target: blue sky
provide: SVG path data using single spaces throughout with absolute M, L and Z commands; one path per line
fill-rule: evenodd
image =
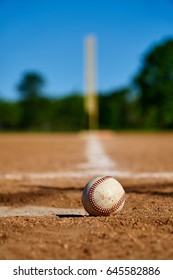
M 7 99 L 15 99 L 19 96 L 17 92 L 16 87 L 25 72 L 34 71 L 42 74 L 46 81 L 45 91 L 51 96 L 56 97 L 68 94 L 73 91 L 84 91 L 84 38 L 90 34 L 96 35 L 97 41 L 97 87 L 99 91 L 107 91 L 128 85 L 132 78 L 137 72 L 141 64 L 143 56 L 152 45 L 161 41 L 169 37 L 173 37 L 173 0 L 0 0 L 0 97 Z

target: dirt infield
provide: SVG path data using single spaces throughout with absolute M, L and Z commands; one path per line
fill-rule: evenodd
M 76 134 L 0 134 L 0 259 L 173 259 L 173 134 L 169 133 L 161 134 L 141 134 L 101 132 L 89 135 L 85 132 Z M 96 217 L 73 214 L 73 212 L 83 209 L 81 201 L 82 190 L 88 180 L 97 175 L 110 175 L 118 179 L 123 186 L 127 194 L 126 203 L 121 213 L 105 217 Z M 49 214 L 39 215 L 20 215 L 20 209 L 31 206 L 40 209 L 50 210 Z M 72 209 L 72 214 L 58 215 L 54 210 L 51 214 L 51 209 Z M 2 209 L 19 210 L 17 215 L 4 216 Z

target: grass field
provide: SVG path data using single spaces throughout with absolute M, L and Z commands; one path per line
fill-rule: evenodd
M 172 259 L 173 235 L 173 133 L 115 133 L 108 131 L 101 131 L 96 133 L 82 132 L 78 133 L 40 134 L 0 134 L 0 259 Z M 125 205 L 121 213 L 105 217 L 94 217 L 86 215 L 81 202 L 82 191 L 86 183 L 93 177 L 107 175 L 113 176 L 122 184 L 127 194 Z

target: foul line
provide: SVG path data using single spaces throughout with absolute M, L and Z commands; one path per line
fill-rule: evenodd
M 91 170 L 94 168 L 99 169 L 111 169 L 115 168 L 116 164 L 116 162 L 109 158 L 106 154 L 100 140 L 96 134 L 90 133 L 87 135 L 85 135 L 86 146 L 85 149 L 85 154 L 86 162 L 79 165 L 79 168 Z
M 173 179 L 173 172 L 139 172 L 141 173 L 126 172 L 107 170 L 102 170 L 98 169 L 98 170 L 81 171 L 71 172 L 64 172 L 50 173 L 52 172 L 44 173 L 12 173 L 2 174 L 0 175 L 0 179 L 13 180 L 18 180 L 16 181 L 25 180 L 41 180 L 66 178 L 71 179 L 79 178 L 83 178 L 91 176 L 113 176 L 119 178 L 136 179 L 149 178 L 147 179 L 154 178 Z
M 173 179 L 173 172 L 137 172 L 139 173 L 125 171 L 121 171 L 116 169 L 117 163 L 108 157 L 108 156 L 105 152 L 98 135 L 93 133 L 90 133 L 84 136 L 84 140 L 86 141 L 86 145 L 85 152 L 86 162 L 82 163 L 77 166 L 77 170 L 69 172 L 61 172 L 27 173 L 12 173 L 0 174 L 0 179 L 13 180 L 38 180 L 64 179 L 62 178 L 69 179 L 82 178 L 98 176 L 112 176 L 117 178 L 134 179 Z

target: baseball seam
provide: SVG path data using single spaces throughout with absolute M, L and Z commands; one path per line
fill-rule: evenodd
M 121 197 L 116 204 L 111 207 L 107 208 L 103 208 L 97 205 L 97 203 L 95 202 L 93 194 L 97 186 L 108 179 L 112 178 L 114 178 L 110 176 L 106 176 L 96 181 L 92 186 L 89 191 L 88 195 L 89 201 L 92 207 L 97 211 L 101 213 L 108 214 L 113 212 L 117 210 L 118 210 L 118 209 L 122 204 L 125 200 L 125 191 L 124 193 Z

